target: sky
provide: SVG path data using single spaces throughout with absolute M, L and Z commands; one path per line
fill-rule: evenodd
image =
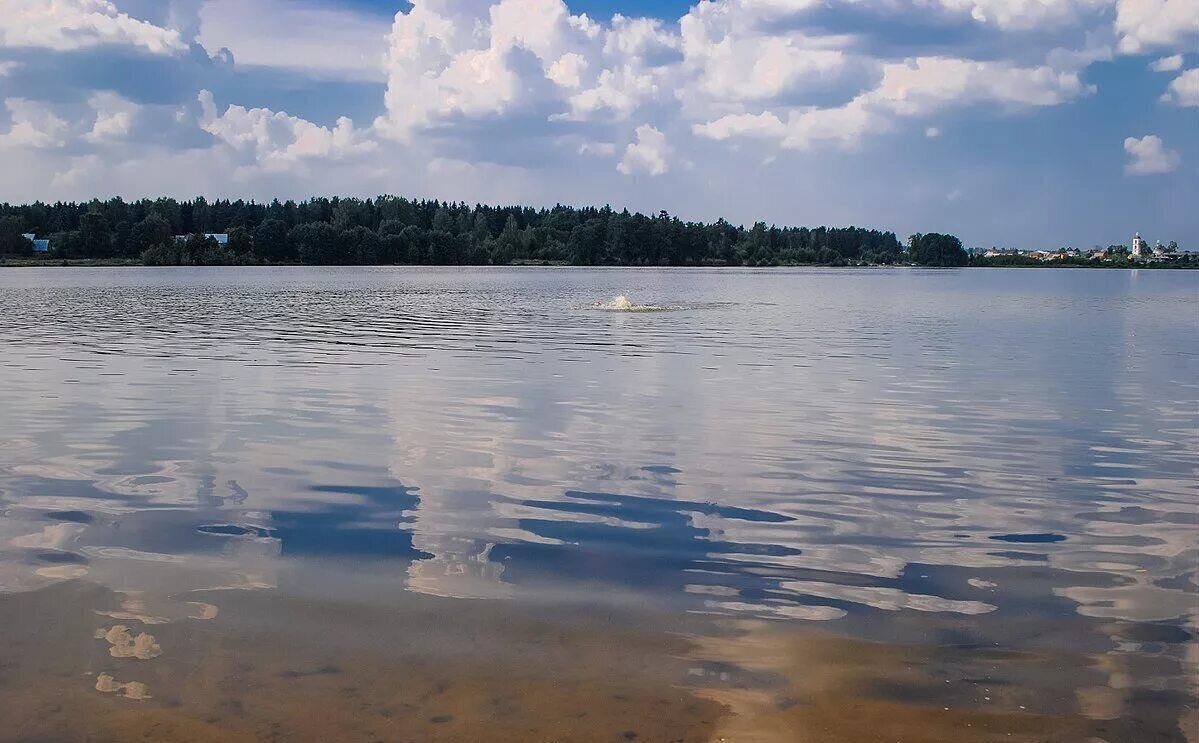
M 748 224 L 870 226 L 897 232 L 951 232 L 970 246 L 1042 248 L 1130 243 L 1132 232 L 1199 251 L 1199 0 L 573 0 L 17 0 L 0 0 L 0 202 L 126 197 L 293 198 L 390 194 L 492 204 L 591 204 Z

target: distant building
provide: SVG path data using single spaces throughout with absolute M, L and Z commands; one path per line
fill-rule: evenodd
M 1141 236 L 1138 231 L 1133 237 L 1131 254 L 1133 258 L 1141 258 L 1148 257 L 1149 253 L 1149 248 L 1148 244 Z
M 203 237 L 214 239 L 220 246 L 227 246 L 229 239 L 229 235 L 226 233 L 203 233 Z M 191 235 L 176 235 L 172 238 L 177 242 L 183 242 Z
M 24 233 L 23 237 L 33 243 L 34 251 L 40 253 L 45 253 L 49 252 L 50 246 L 50 241 L 47 239 L 38 239 L 34 233 Z

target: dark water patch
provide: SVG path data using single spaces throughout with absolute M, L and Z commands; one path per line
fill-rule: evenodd
M 238 536 L 234 534 L 223 535 L 210 531 L 214 527 L 231 526 L 235 527 L 258 528 L 223 520 L 237 514 L 216 508 L 200 508 L 192 509 L 161 507 L 137 511 L 96 522 L 88 528 L 83 537 L 88 544 L 127 548 L 143 552 L 171 555 L 186 554 L 209 555 L 222 551 L 228 545 L 215 536 Z
M 43 515 L 48 519 L 62 522 L 82 524 L 89 524 L 94 522 L 95 518 L 92 514 L 82 511 L 71 510 L 67 511 L 55 511 L 47 512 Z
M 31 556 L 38 562 L 54 565 L 84 565 L 89 564 L 88 558 L 79 554 L 63 551 L 44 551 L 35 553 Z
M 272 530 L 262 527 L 248 525 L 230 524 L 213 524 L 211 525 L 204 525 L 196 527 L 196 530 L 202 533 L 223 536 L 248 537 L 246 536 L 259 537 L 269 537 L 273 536 Z
M 1189 592 L 1193 593 L 1199 591 L 1199 587 L 1193 579 L 1186 575 L 1178 575 L 1153 580 L 1153 585 L 1165 589 Z
M 1054 543 L 1061 542 L 1066 540 L 1066 536 L 1053 533 L 1027 533 L 1025 534 L 1007 534 L 990 536 L 989 539 L 999 541 L 1014 543 Z
M 1173 624 L 1151 623 L 1122 623 L 1115 626 L 1115 633 L 1122 639 L 1130 642 L 1147 643 L 1181 644 L 1190 642 L 1193 637 L 1192 633 L 1183 628 Z
M 641 467 L 640 470 L 654 474 L 668 475 L 679 474 L 683 471 L 682 470 L 668 465 L 651 465 Z
M 563 502 L 527 501 L 526 505 L 540 505 L 561 510 L 592 508 L 596 511 L 582 510 L 578 512 L 592 512 L 603 515 L 615 515 L 626 514 L 629 520 L 634 521 L 646 516 L 648 520 L 686 518 L 689 512 L 738 520 L 771 523 L 779 523 L 793 521 L 792 517 L 768 511 L 692 501 L 667 499 L 644 496 L 632 496 L 601 492 L 567 491 L 563 494 L 568 498 L 586 503 L 570 504 Z
M 369 522 L 365 523 L 359 518 L 367 514 L 361 509 L 346 508 L 328 508 L 314 512 L 272 511 L 273 533 L 280 541 L 283 554 L 291 556 L 331 556 L 393 558 L 411 560 L 433 558 L 432 554 L 416 549 L 410 532 L 397 528 L 398 518 L 386 518 L 387 514 L 372 514 Z

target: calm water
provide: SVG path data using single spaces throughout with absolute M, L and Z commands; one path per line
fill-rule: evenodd
M 291 269 L 25 269 L 0 271 L 0 719 L 0 739 L 451 740 L 1199 740 L 1199 272 L 1056 270 L 471 270 Z M 591 306 L 619 294 L 661 311 L 608 311 Z

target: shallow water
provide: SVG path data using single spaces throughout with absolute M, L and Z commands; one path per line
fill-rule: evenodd
M 0 272 L 0 627 L 0 740 L 264 740 L 1016 740 L 1199 741 L 1199 273 L 1070 270 L 816 270 L 290 269 L 17 269 Z M 595 311 L 615 298 L 671 312 Z

